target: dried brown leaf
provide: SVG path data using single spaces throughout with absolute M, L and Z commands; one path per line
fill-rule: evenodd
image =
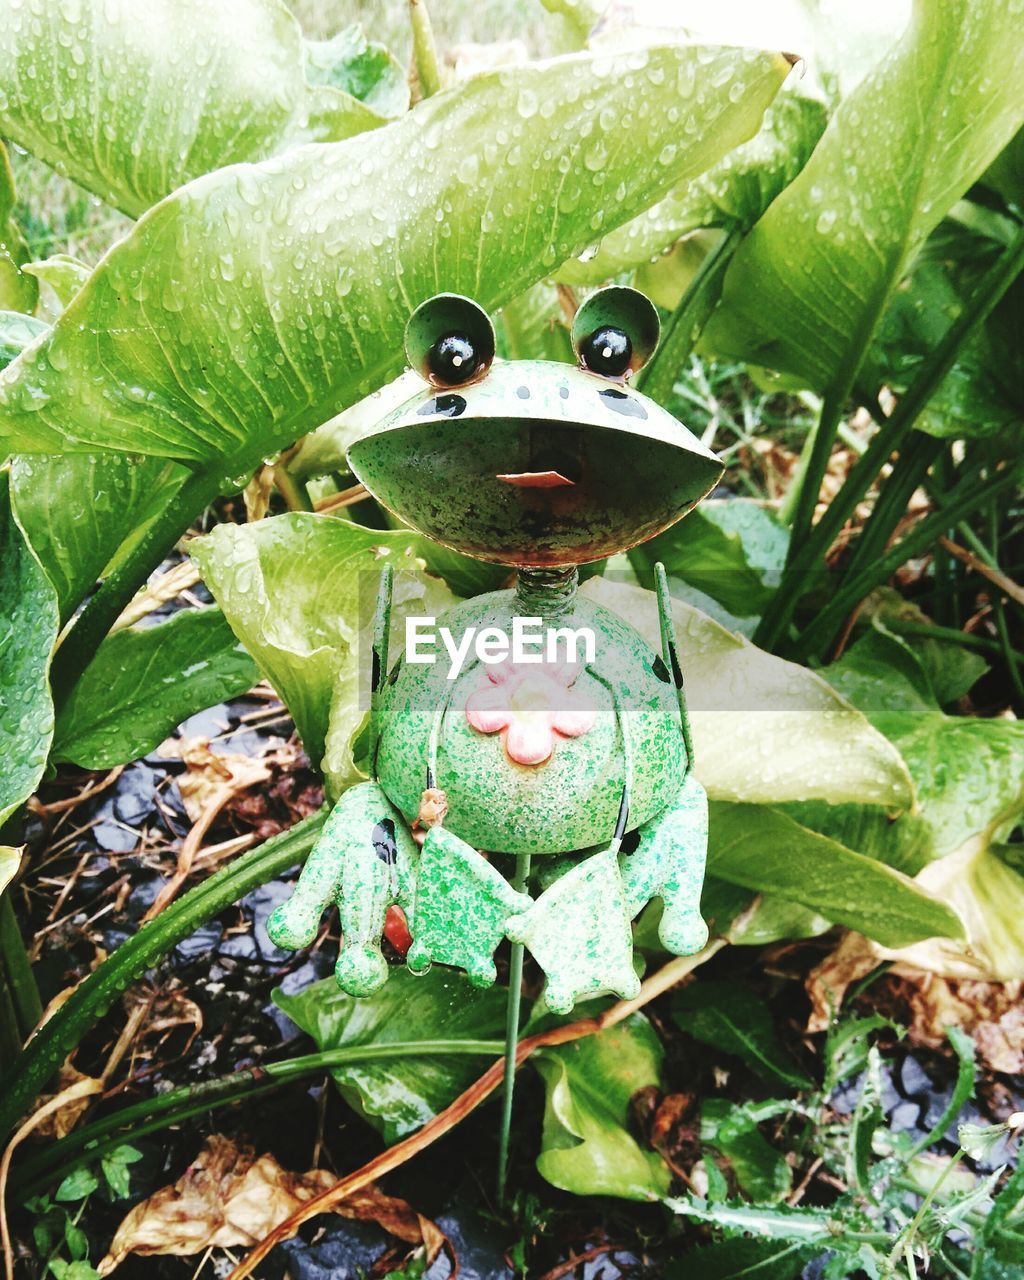
M 253 1150 L 220 1135 L 212 1135 L 193 1163 L 175 1183 L 159 1190 L 130 1211 L 118 1228 L 106 1257 L 98 1265 L 99 1274 L 108 1275 L 130 1255 L 192 1255 L 214 1248 L 254 1245 L 305 1203 L 338 1181 L 330 1171 L 318 1169 L 299 1174 L 284 1170 L 271 1154 L 255 1157 Z M 398 1198 L 385 1195 L 371 1184 L 336 1206 L 334 1211 L 346 1217 L 375 1221 L 396 1238 L 413 1245 L 424 1245 L 431 1261 L 446 1243 L 438 1227 Z
M 905 960 L 897 960 L 879 985 L 872 986 L 875 1004 L 891 1004 L 907 1026 L 910 1043 L 937 1049 L 947 1044 L 946 1027 L 957 1026 L 973 1038 L 980 1062 L 991 1071 L 1012 1074 L 1024 1073 L 1024 983 L 1018 980 L 996 982 L 951 978 L 918 967 Z M 847 933 L 838 946 L 807 978 L 807 989 L 813 1007 L 807 1030 L 820 1032 L 828 1026 L 832 1010 L 838 1008 L 848 987 L 868 974 L 888 954 L 860 934 Z

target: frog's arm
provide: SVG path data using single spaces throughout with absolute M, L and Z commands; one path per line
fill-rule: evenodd
M 678 658 L 677 644 L 669 590 L 666 572 L 663 564 L 659 562 L 654 566 L 659 612 L 663 658 L 670 671 L 678 696 L 682 734 L 687 756 L 687 772 L 691 771 L 694 763 L 694 752 L 691 728 L 682 673 Z

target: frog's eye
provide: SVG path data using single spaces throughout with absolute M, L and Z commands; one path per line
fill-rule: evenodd
M 628 378 L 645 364 L 656 347 L 659 339 L 660 325 L 656 309 L 646 296 L 634 289 L 621 286 L 609 286 L 594 293 L 579 307 L 572 326 L 572 344 L 581 365 L 591 372 L 615 379 Z
M 488 316 L 474 301 L 456 294 L 440 294 L 422 303 L 411 315 L 405 330 L 405 350 L 411 366 L 435 386 L 454 387 L 479 378 L 487 371 L 495 355 L 495 339 L 493 327 Z

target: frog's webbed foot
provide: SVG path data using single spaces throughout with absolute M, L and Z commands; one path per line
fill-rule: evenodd
M 631 852 L 620 852 L 619 861 L 630 919 L 634 917 L 652 897 L 661 896 L 664 907 L 658 934 L 666 948 L 678 956 L 698 952 L 707 943 L 708 929 L 700 914 L 700 901 L 706 857 L 708 830 L 707 796 L 691 769 L 674 801 L 660 814 L 638 829 L 639 842 Z
M 587 858 L 557 879 L 529 909 L 507 921 L 506 934 L 513 942 L 525 944 L 541 966 L 547 979 L 543 997 L 549 1009 L 558 1014 L 569 1013 L 578 999 L 609 989 L 625 999 L 636 995 L 640 985 L 632 964 L 632 940 L 625 896 L 614 850 L 608 849 Z
M 492 986 L 497 974 L 492 956 L 503 936 L 507 917 L 531 904 L 529 896 L 515 891 L 493 866 L 469 844 L 441 826 L 432 826 L 424 839 L 418 867 L 416 893 L 410 925 L 413 942 L 407 955 L 407 964 L 413 972 L 424 972 L 434 961 L 464 969 L 475 986 Z
M 338 902 L 343 943 L 336 969 L 337 982 L 350 996 L 369 996 L 387 980 L 387 966 L 379 947 L 388 906 L 394 901 L 407 910 L 411 904 L 417 849 L 401 814 L 396 810 L 378 784 L 369 781 L 346 790 L 334 808 L 303 869 L 292 897 L 273 912 L 268 922 L 268 933 L 277 945 L 292 948 L 308 945 L 315 937 L 323 910 L 333 898 Z

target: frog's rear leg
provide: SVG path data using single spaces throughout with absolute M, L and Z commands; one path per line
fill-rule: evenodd
M 625 841 L 625 849 L 619 853 L 619 864 L 630 918 L 634 917 L 652 897 L 661 896 L 664 906 L 658 935 L 668 950 L 681 956 L 698 952 L 707 942 L 708 931 L 700 913 L 700 901 L 705 869 L 708 832 L 707 795 L 691 770 L 687 774 L 673 802 L 657 816 L 644 824 Z
M 418 851 L 402 815 L 396 810 L 377 783 L 367 782 L 348 789 L 337 803 L 303 869 L 291 899 L 275 910 L 268 922 L 268 931 L 275 944 L 292 948 L 308 945 L 315 937 L 323 911 L 333 898 L 338 902 L 343 943 L 335 972 L 339 984 L 349 995 L 369 996 L 385 982 L 388 968 L 379 948 L 388 906 L 395 902 L 408 912 L 412 902 L 414 874 Z
M 492 956 L 504 934 L 506 920 L 511 913 L 522 911 L 531 904 L 528 894 L 517 892 L 479 852 L 448 830 L 438 825 L 431 827 L 424 840 L 417 873 L 417 886 L 410 926 L 413 942 L 406 959 L 411 971 L 423 973 L 434 961 L 464 969 L 475 986 L 492 986 L 497 974 Z

